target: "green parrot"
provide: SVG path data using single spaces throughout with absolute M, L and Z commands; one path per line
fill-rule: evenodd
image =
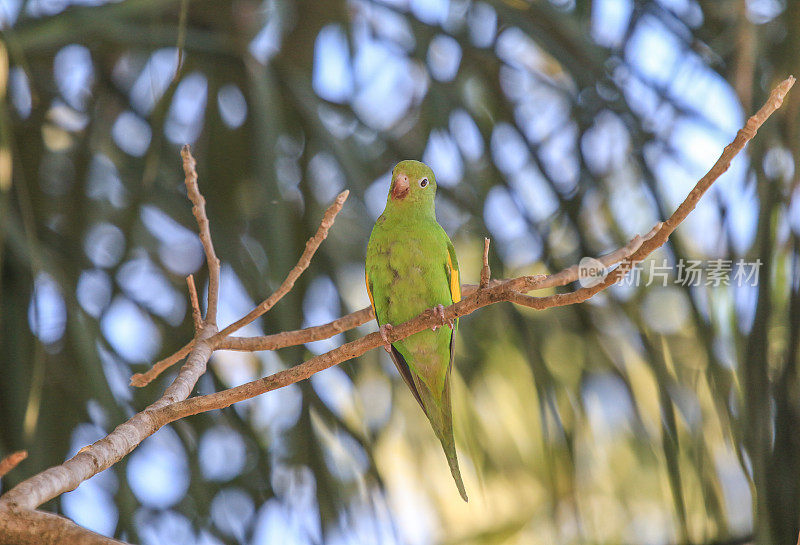
M 447 234 L 436 220 L 434 199 L 436 191 L 434 172 L 424 163 L 407 159 L 397 164 L 392 173 L 392 180 L 385 210 L 375 223 L 367 248 L 365 274 L 367 291 L 391 359 L 429 420 L 444 450 L 453 477 L 463 500 L 468 500 L 458 464 L 452 424 L 450 378 L 454 355 L 453 346 L 457 320 L 445 328 L 444 307 L 461 299 L 458 265 L 454 247 Z M 442 326 L 420 332 L 390 345 L 387 335 L 393 324 L 399 324 L 413 318 L 431 307 L 442 319 Z

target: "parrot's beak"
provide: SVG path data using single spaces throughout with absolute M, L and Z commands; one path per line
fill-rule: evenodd
M 401 200 L 407 196 L 409 192 L 409 179 L 407 175 L 403 174 L 399 174 L 394 178 L 390 195 L 393 200 Z

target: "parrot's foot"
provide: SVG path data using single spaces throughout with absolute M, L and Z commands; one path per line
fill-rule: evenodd
M 385 324 L 382 326 L 380 326 L 379 330 L 381 337 L 385 343 L 383 347 L 386 352 L 391 354 L 391 343 L 389 340 L 388 335 L 392 330 L 393 328 L 391 324 Z
M 445 318 L 444 305 L 440 304 L 433 308 L 433 316 L 438 317 L 442 321 L 441 325 L 435 325 L 431 327 L 431 331 L 435 331 L 440 327 L 447 325 L 452 329 L 454 328 L 454 320 L 448 320 Z

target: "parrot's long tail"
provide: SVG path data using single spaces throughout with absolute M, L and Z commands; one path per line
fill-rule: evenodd
M 452 420 L 450 385 L 450 373 L 448 372 L 440 402 L 436 402 L 428 388 L 420 380 L 415 380 L 424 410 L 443 448 L 451 473 L 462 499 L 467 502 L 468 498 L 459 467 L 455 445 Z
M 452 429 L 452 425 L 450 425 L 448 432 L 449 437 L 439 436 L 440 441 L 447 459 L 451 473 L 462 499 L 466 502 L 468 502 L 468 498 L 462 478 L 459 466 L 455 447 L 455 443 Z
M 392 346 L 390 355 L 398 370 L 428 418 L 435 432 L 441 443 L 453 477 L 462 499 L 466 502 L 468 498 L 463 482 L 458 462 L 453 431 L 450 386 L 450 373 L 452 366 L 452 358 L 445 380 L 443 391 L 439 401 L 433 396 L 430 390 L 419 377 L 411 372 L 404 358 L 394 345 Z

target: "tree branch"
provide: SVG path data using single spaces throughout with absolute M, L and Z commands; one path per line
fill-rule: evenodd
M 245 316 L 236 322 L 225 328 L 212 338 L 210 342 L 214 343 L 247 325 L 269 310 L 292 289 L 296 281 L 310 264 L 311 259 L 321 244 L 327 237 L 328 231 L 333 224 L 337 215 L 341 210 L 349 194 L 349 190 L 345 190 L 338 195 L 332 205 L 327 209 L 315 234 L 307 242 L 303 253 L 295 266 L 289 273 L 281 285 L 271 295 Z
M 169 406 L 159 410 L 169 422 L 188 416 L 224 407 L 303 380 L 318 372 L 363 354 L 371 349 L 384 346 L 385 342 L 379 332 L 374 332 L 293 367 L 239 386 L 204 396 L 197 396 Z M 522 277 L 494 283 L 482 290 L 471 285 L 465 286 L 465 297 L 459 302 L 444 308 L 444 320 L 450 320 L 467 315 L 482 307 L 504 301 L 511 301 L 520 294 L 516 291 L 518 285 L 527 290 L 549 287 L 555 282 L 561 282 L 572 276 L 572 267 L 556 275 Z M 390 342 L 396 342 L 421 331 L 441 324 L 441 318 L 428 309 L 413 319 L 393 327 L 387 335 Z M 575 295 L 584 290 L 537 299 L 547 300 L 546 308 L 566 305 L 584 300 L 608 286 L 594 288 L 582 294 L 582 298 Z
M 69 544 L 92 545 L 125 545 L 121 542 L 98 534 L 80 526 L 65 517 L 36 510 L 18 509 L 0 504 L 0 542 L 15 545 Z
M 480 275 L 479 289 L 484 289 L 488 287 L 491 276 L 491 272 L 488 260 L 489 256 L 490 238 L 484 238 L 483 263 Z
M 311 259 L 325 238 L 336 217 L 341 210 L 350 192 L 346 190 L 337 196 L 334 202 L 326 211 L 315 235 L 308 240 L 304 251 L 295 266 L 289 273 L 278 289 L 249 313 L 211 338 L 209 342 L 215 349 L 226 348 L 242 350 L 238 348 L 223 346 L 230 339 L 229 334 L 250 323 L 268 311 L 293 288 L 296 281 L 310 264 Z M 324 339 L 339 333 L 334 329 L 348 324 L 347 330 L 370 320 L 371 316 L 356 324 L 352 318 L 332 322 L 321 328 L 308 328 L 299 332 L 286 332 L 266 337 L 257 337 L 273 348 L 257 348 L 256 350 L 271 349 L 310 342 L 306 339 L 295 342 L 289 339 L 300 338 L 309 333 L 300 333 L 310 330 L 315 330 L 312 334 L 324 334 Z M 194 339 L 171 356 L 159 361 L 144 373 L 134 374 L 131 378 L 131 385 L 142 388 L 159 376 L 162 372 L 185 357 L 193 347 Z M 270 343 L 280 342 L 276 338 L 289 343 L 278 346 Z
M 358 311 L 349 314 L 326 324 L 292 331 L 287 331 L 265 336 L 247 337 L 229 337 L 222 339 L 217 343 L 216 348 L 241 351 L 252 351 L 273 350 L 329 338 L 343 332 L 364 324 L 374 319 L 374 314 L 371 307 L 366 307 Z
M 186 279 L 186 280 L 189 293 L 193 320 L 195 331 L 197 334 L 203 328 L 202 314 L 199 305 L 198 297 L 193 275 L 189 274 Z
M 192 211 L 198 224 L 200 240 L 203 246 L 209 271 L 208 305 L 205 319 L 207 323 L 216 324 L 217 309 L 219 293 L 220 261 L 216 255 L 210 231 L 210 225 L 205 208 L 205 200 L 199 190 L 196 169 L 196 162 L 191 153 L 190 145 L 186 144 L 181 150 L 187 195 L 193 204 Z
M 4 477 L 7 474 L 12 470 L 28 456 L 27 451 L 23 450 L 12 453 L 0 461 L 0 478 Z
M 207 340 L 217 329 L 210 325 L 205 329 L 193 348 L 186 362 L 173 382 L 159 399 L 144 410 L 118 426 L 107 436 L 94 443 L 60 465 L 52 467 L 20 483 L 0 497 L 0 506 L 5 504 L 29 509 L 33 509 L 65 492 L 73 490 L 82 482 L 113 465 L 161 427 L 163 423 L 153 416 L 153 412 L 188 397 L 198 379 L 205 371 L 207 362 L 213 352 Z
M 190 353 L 196 342 L 196 338 L 193 338 L 192 340 L 172 355 L 159 361 L 144 373 L 137 373 L 133 375 L 130 380 L 131 385 L 137 387 L 143 387 L 159 376 L 162 372 L 183 359 Z

